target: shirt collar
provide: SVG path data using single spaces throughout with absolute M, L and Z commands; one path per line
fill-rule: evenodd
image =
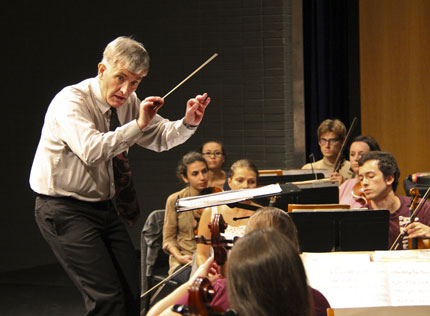
M 111 107 L 105 100 L 101 95 L 101 91 L 99 83 L 99 78 L 98 76 L 94 78 L 93 78 L 90 83 L 90 88 L 94 97 L 95 102 L 97 107 L 98 107 L 102 114 L 106 114 L 110 109 Z

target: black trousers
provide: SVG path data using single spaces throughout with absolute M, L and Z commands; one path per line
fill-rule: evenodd
M 50 246 L 58 260 L 83 296 L 87 312 L 86 315 L 139 315 L 140 296 L 138 262 L 135 250 L 125 226 L 117 214 L 112 202 L 108 201 L 94 203 L 81 201 L 71 198 L 54 198 L 40 195 L 36 197 L 35 212 L 36 221 L 43 236 Z

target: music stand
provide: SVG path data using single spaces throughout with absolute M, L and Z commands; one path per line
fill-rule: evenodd
M 299 210 L 289 213 L 297 227 L 299 243 L 301 251 L 306 252 L 356 251 L 388 250 L 389 228 L 389 210 L 372 210 L 352 209 L 350 210 Z

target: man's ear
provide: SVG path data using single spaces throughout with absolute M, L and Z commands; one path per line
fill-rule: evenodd
M 102 78 L 103 74 L 106 69 L 106 65 L 104 65 L 104 64 L 100 62 L 98 65 L 98 75 L 100 79 Z
M 394 175 L 390 175 L 386 177 L 385 180 L 386 184 L 388 185 L 392 185 L 394 181 Z

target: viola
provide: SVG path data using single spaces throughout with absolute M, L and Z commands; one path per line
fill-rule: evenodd
M 361 181 L 358 181 L 353 187 L 352 191 L 351 193 L 354 198 L 363 205 L 363 206 L 368 204 L 369 202 L 367 199 L 362 186 Z
M 411 205 L 409 209 L 410 214 L 410 224 L 418 219 L 417 217 L 419 212 L 424 204 L 428 198 L 430 194 L 430 187 L 429 187 L 426 192 L 421 199 L 420 201 L 419 198 L 419 193 L 418 189 L 414 188 L 410 188 L 410 193 L 415 195 L 411 203 Z M 398 247 L 402 242 L 404 238 L 407 234 L 405 231 L 401 231 L 392 245 L 389 250 L 394 250 L 398 248 Z M 423 240 L 418 239 L 417 242 L 418 243 L 417 247 L 428 248 L 426 244 Z M 416 189 L 416 191 L 414 190 L 412 189 Z
M 214 258 L 216 263 L 220 266 L 224 265 L 227 260 L 227 250 L 230 250 L 231 248 L 230 244 L 234 243 L 235 240 L 227 240 L 224 236 L 220 235 L 223 234 L 228 226 L 225 222 L 221 214 L 215 214 L 210 224 L 208 225 L 211 232 L 211 238 L 210 240 L 206 238 L 202 235 L 203 236 L 196 236 L 195 238 L 196 242 L 212 246 L 214 253 Z

